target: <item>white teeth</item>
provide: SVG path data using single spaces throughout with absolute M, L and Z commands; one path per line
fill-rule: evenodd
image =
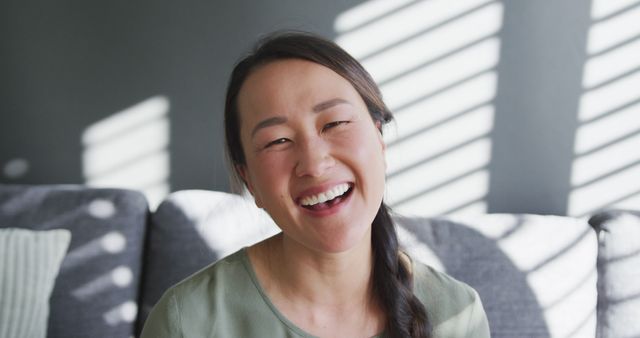
M 326 192 L 325 193 L 325 194 L 327 198 L 327 200 L 331 200 L 335 198 L 337 196 L 335 192 L 335 189 L 332 189 Z
M 349 188 L 349 184 L 344 183 L 339 185 L 338 185 L 327 191 L 317 194 L 317 195 L 305 197 L 301 199 L 301 204 L 304 206 L 309 206 L 317 204 L 326 202 L 344 194 Z

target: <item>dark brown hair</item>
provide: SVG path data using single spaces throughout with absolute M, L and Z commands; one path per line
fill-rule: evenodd
M 309 33 L 291 31 L 274 33 L 260 40 L 251 53 L 240 61 L 234 68 L 228 85 L 225 106 L 225 132 L 227 152 L 234 176 L 239 179 L 238 166 L 246 164 L 240 137 L 240 116 L 237 104 L 237 98 L 244 82 L 251 73 L 261 66 L 281 59 L 300 59 L 310 61 L 329 68 L 350 82 L 363 99 L 374 122 L 378 124 L 382 133 L 382 125 L 392 120 L 392 114 L 384 103 L 379 89 L 371 77 L 358 61 L 333 42 Z M 410 273 L 400 257 L 397 235 L 387 206 L 382 202 L 372 225 L 372 245 L 374 254 L 373 281 L 374 292 L 387 316 L 386 334 L 392 337 L 430 337 L 430 327 L 425 308 L 413 293 Z

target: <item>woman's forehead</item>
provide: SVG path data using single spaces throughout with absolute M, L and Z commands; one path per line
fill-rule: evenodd
M 300 110 L 310 109 L 317 103 L 334 98 L 341 98 L 347 100 L 353 100 L 359 96 L 349 81 L 325 66 L 308 61 L 295 59 L 286 59 L 271 62 L 258 68 L 245 80 L 238 97 L 238 107 L 241 113 L 246 114 L 266 113 L 272 110 L 282 112 L 289 109 Z

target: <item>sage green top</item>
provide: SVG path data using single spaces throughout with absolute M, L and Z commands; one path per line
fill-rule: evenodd
M 258 281 L 245 249 L 243 249 L 218 262 L 207 267 L 169 289 L 154 307 L 145 324 L 141 338 L 190 337 L 312 337 L 283 316 L 269 299 Z M 425 265 L 413 261 L 414 292 L 425 306 L 429 320 L 433 328 L 433 337 L 463 337 L 490 338 L 488 323 L 479 296 L 471 287 Z M 377 337 L 385 337 L 384 332 Z

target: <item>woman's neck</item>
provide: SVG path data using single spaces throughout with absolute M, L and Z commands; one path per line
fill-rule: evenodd
M 339 303 L 365 297 L 370 298 L 371 294 L 372 255 L 370 239 L 361 241 L 357 246 L 345 252 L 335 253 L 319 253 L 308 248 L 288 237 L 282 235 L 275 244 L 276 248 L 274 252 L 276 258 L 273 272 L 278 284 L 287 286 L 286 292 L 293 296 L 304 298 L 316 304 L 329 303 Z
M 373 259 L 370 236 L 349 251 L 338 253 L 318 253 L 281 234 L 253 247 L 250 251 L 250 255 L 260 281 L 271 300 L 284 315 L 302 328 L 314 333 L 329 333 L 320 329 L 324 328 L 337 327 L 341 324 L 349 321 L 360 326 L 360 333 L 367 331 L 373 335 L 379 333 L 384 326 L 384 316 L 373 293 L 372 279 Z

